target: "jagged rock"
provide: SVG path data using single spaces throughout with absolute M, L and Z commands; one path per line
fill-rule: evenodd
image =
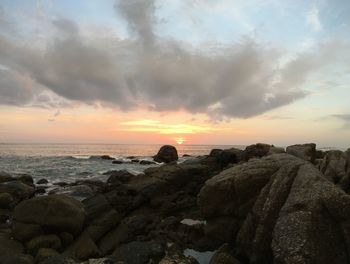
M 26 247 L 28 251 L 35 255 L 40 248 L 51 248 L 56 250 L 60 250 L 62 248 L 62 244 L 60 238 L 56 235 L 52 234 L 50 235 L 41 235 L 32 239 L 26 243 Z
M 224 244 L 217 250 L 211 259 L 209 264 L 239 264 L 242 263 L 235 258 L 234 259 L 233 253 L 228 244 Z
M 15 207 L 14 213 L 14 217 L 16 221 L 27 223 L 36 224 L 63 231 L 67 231 L 73 234 L 80 234 L 85 218 L 85 213 L 84 206 L 78 201 L 70 197 L 63 195 L 50 195 L 48 196 L 42 196 L 23 201 Z
M 159 162 L 163 162 L 167 163 L 178 160 L 178 155 L 177 151 L 175 147 L 170 145 L 163 145 L 158 152 L 154 157 L 154 161 Z
M 343 152 L 339 150 L 331 150 L 333 151 L 328 151 L 319 166 L 321 171 L 325 177 L 344 190 L 344 191 L 349 192 L 350 179 L 350 152 Z
M 144 242 L 138 241 L 134 241 L 127 244 L 123 244 L 114 250 L 112 256 L 110 257 L 114 262 L 121 261 L 130 264 L 138 264 L 155 263 L 159 263 L 160 259 L 164 256 L 164 247 L 162 244 L 152 241 Z
M 16 239 L 23 242 L 27 241 L 32 238 L 35 237 L 42 235 L 44 233 L 40 225 L 36 224 L 32 224 L 22 223 L 17 221 L 13 221 L 15 222 L 12 225 L 12 236 Z
M 40 248 L 37 253 L 35 259 L 37 263 L 41 263 L 40 262 L 45 260 L 51 257 L 59 255 L 59 253 L 55 250 L 51 248 Z
M 307 161 L 314 163 L 316 156 L 316 144 L 312 143 L 307 143 L 309 144 L 302 144 L 292 145 L 287 147 L 286 150 L 287 153 L 300 158 Z

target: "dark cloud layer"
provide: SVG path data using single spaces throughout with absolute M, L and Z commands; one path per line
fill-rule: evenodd
M 135 34 L 135 38 L 121 40 L 116 37 L 102 39 L 93 34 L 87 37 L 72 20 L 60 19 L 52 20 L 52 26 L 56 32 L 54 37 L 48 41 L 45 50 L 23 45 L 4 35 L 0 35 L 0 103 L 12 105 L 52 105 L 56 107 L 66 99 L 91 104 L 98 103 L 111 106 L 116 106 L 124 110 L 145 106 L 154 111 L 162 111 L 184 109 L 193 113 L 205 113 L 216 119 L 235 117 L 247 118 L 290 103 L 304 97 L 308 94 L 300 88 L 311 72 L 320 67 L 329 59 L 329 46 L 321 47 L 317 54 L 301 54 L 282 67 L 280 63 L 281 55 L 278 50 L 267 48 L 250 39 L 244 39 L 228 47 L 217 48 L 214 54 L 194 49 L 174 40 L 159 39 L 154 32 L 154 24 L 156 20 L 154 14 L 156 7 L 154 1 L 136 0 L 116 1 L 114 8 L 127 20 L 130 31 Z M 52 94 L 57 94 L 57 99 L 53 98 Z

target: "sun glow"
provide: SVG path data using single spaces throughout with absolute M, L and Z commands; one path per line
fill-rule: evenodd
M 180 145 L 184 143 L 186 140 L 187 139 L 180 137 L 182 138 L 175 138 L 176 143 Z

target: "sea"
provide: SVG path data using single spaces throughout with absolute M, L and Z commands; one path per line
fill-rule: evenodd
M 5 172 L 12 175 L 25 173 L 31 175 L 35 181 L 44 178 L 48 180 L 51 184 L 58 182 L 73 182 L 77 180 L 90 179 L 96 179 L 104 181 L 109 177 L 103 173 L 112 170 L 127 170 L 135 175 L 141 173 L 147 168 L 151 166 L 159 166 L 159 164 L 149 165 L 141 165 L 132 161 L 132 159 L 145 160 L 151 161 L 153 156 L 157 153 L 161 145 L 144 145 L 122 144 L 0 144 L 0 172 Z M 229 145 L 176 145 L 179 156 L 179 163 L 196 156 L 209 154 L 211 149 L 217 148 L 222 149 L 233 147 L 243 149 L 245 146 Z M 105 160 L 98 158 L 103 155 L 107 155 L 123 162 L 122 164 L 113 164 L 111 160 Z M 183 157 L 184 154 L 190 155 L 192 157 Z

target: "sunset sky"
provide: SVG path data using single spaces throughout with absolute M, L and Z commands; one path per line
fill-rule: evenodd
M 0 143 L 22 142 L 29 143 L 123 143 L 245 144 L 264 142 L 283 146 L 295 143 L 314 142 L 320 146 L 350 147 L 350 0 L 344 0 L 190 0 L 49 0 L 45 1 L 1 0 L 0 5 Z

